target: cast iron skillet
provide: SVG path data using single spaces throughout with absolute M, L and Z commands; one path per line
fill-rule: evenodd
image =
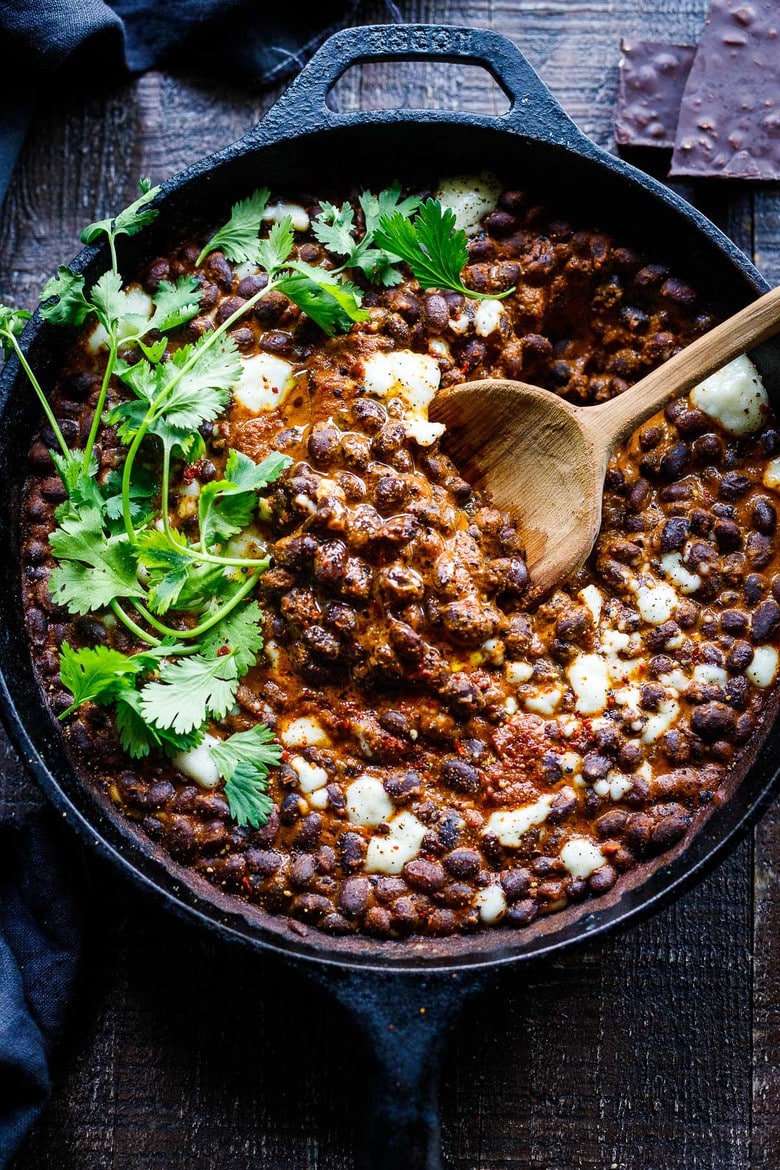
M 722 312 L 735 310 L 768 288 L 752 264 L 720 231 L 676 194 L 597 147 L 572 123 L 512 42 L 492 31 L 438 26 L 367 26 L 340 31 L 325 44 L 259 125 L 237 142 L 167 182 L 159 199 L 160 216 L 155 226 L 128 243 L 121 262 L 126 272 L 141 255 L 159 254 L 185 223 L 214 222 L 236 197 L 263 183 L 277 190 L 321 191 L 323 181 L 368 185 L 374 178 L 492 169 L 509 184 L 568 198 L 568 213 L 581 222 L 599 224 L 625 241 L 635 239 L 654 257 L 673 256 L 674 269 L 719 298 Z M 11 361 L 0 384 L 0 546 L 8 551 L 0 567 L 0 691 L 4 721 L 21 755 L 58 809 L 100 855 L 109 859 L 169 907 L 198 922 L 214 936 L 275 954 L 327 987 L 352 1014 L 371 1043 L 375 1057 L 362 1153 L 364 1167 L 374 1170 L 433 1170 L 440 1165 L 435 1073 L 445 1031 L 465 996 L 482 986 L 491 970 L 537 958 L 637 920 L 684 890 L 727 852 L 767 805 L 779 774 L 773 762 L 780 740 L 774 721 L 778 696 L 723 804 L 703 815 L 695 833 L 681 846 L 628 875 L 610 894 L 543 919 L 524 931 L 495 930 L 464 938 L 395 941 L 329 938 L 235 902 L 171 861 L 78 779 L 35 679 L 24 629 L 18 574 L 20 501 L 30 438 L 40 422 L 33 396 Z M 368 60 L 413 58 L 476 63 L 490 72 L 511 100 L 505 116 L 406 110 L 337 114 L 325 104 L 330 89 L 348 67 Z M 62 336 L 35 317 L 25 333 L 23 344 L 44 384 L 55 375 Z M 753 354 L 770 389 L 780 381 L 780 352 L 768 345 Z M 108 266 L 105 250 L 91 247 L 79 253 L 74 266 L 94 278 Z

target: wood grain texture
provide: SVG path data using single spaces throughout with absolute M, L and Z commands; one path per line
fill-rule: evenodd
M 497 989 L 471 1005 L 452 1039 L 442 1092 L 445 1147 L 455 1170 L 771 1170 L 780 1165 L 778 1101 L 780 874 L 780 816 L 764 819 L 753 847 L 748 841 L 697 889 L 650 921 L 624 934 L 521 975 L 507 971 Z M 322 1170 L 351 1168 L 363 1056 L 341 1011 L 279 966 L 211 946 L 191 928 L 170 919 L 90 859 L 92 930 L 72 1019 L 55 1068 L 55 1090 L 48 1112 L 16 1160 L 14 1170 Z M 240 135 L 254 123 L 273 95 L 235 92 L 152 73 L 110 93 L 57 105 L 37 119 L 0 222 L 0 297 L 27 306 L 54 265 L 76 253 L 79 227 L 129 199 L 136 176 L 147 171 L 155 181 Z M 608 146 L 621 34 L 693 41 L 703 21 L 707 0 L 456 0 L 399 0 L 402 19 L 491 26 L 513 37 L 582 128 Z M 337 101 L 356 107 L 385 103 L 493 109 L 499 99 L 479 71 L 414 63 L 352 70 L 340 84 Z M 780 200 L 777 190 L 701 184 L 680 187 L 757 260 L 772 281 L 780 280 Z M 20 811 L 39 800 L 7 744 L 0 740 L 0 798 Z M 354 23 L 389 20 L 394 5 L 363 2 Z

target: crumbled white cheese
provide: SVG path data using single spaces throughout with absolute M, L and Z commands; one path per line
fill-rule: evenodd
M 561 861 L 572 876 L 578 878 L 586 878 L 607 863 L 600 847 L 587 838 L 580 837 L 573 837 L 562 848 L 560 854 Z
M 317 720 L 308 716 L 302 716 L 293 720 L 282 729 L 279 736 L 281 742 L 286 747 L 327 746 L 330 742 L 328 734 Z
M 496 882 L 483 889 L 479 890 L 474 899 L 474 905 L 478 907 L 480 919 L 486 923 L 493 923 L 499 920 L 506 914 L 507 908 L 506 896 L 501 886 Z
M 322 810 L 327 807 L 329 799 L 327 788 L 319 788 L 308 794 L 307 798 L 309 804 L 312 808 Z
M 508 847 L 520 847 L 523 836 L 529 829 L 544 822 L 549 814 L 550 808 L 554 799 L 554 795 L 546 794 L 533 803 L 516 809 L 504 809 L 493 812 L 488 819 L 483 830 L 496 836 L 501 844 Z
M 593 791 L 599 796 L 607 796 L 610 790 L 610 786 L 608 782 L 605 778 L 601 778 L 593 784 Z
M 582 758 L 578 753 L 571 751 L 563 752 L 559 759 L 559 763 L 562 770 L 566 775 L 572 775 L 580 771 L 582 764 Z
M 768 397 L 759 373 L 748 357 L 743 354 L 713 374 L 693 389 L 689 397 L 693 405 L 720 423 L 723 428 L 732 434 L 739 435 L 755 432 L 765 423 L 769 409 Z
M 705 684 L 716 684 L 721 686 L 725 686 L 728 680 L 728 672 L 723 668 L 714 664 L 706 663 L 702 663 L 695 666 L 693 672 L 693 681 Z
M 768 488 L 775 491 L 780 491 L 780 458 L 776 458 L 770 462 L 767 466 L 763 476 L 763 484 Z
M 413 440 L 418 446 L 425 447 L 431 446 L 445 432 L 445 425 L 441 423 L 434 423 L 415 419 L 404 423 L 407 436 Z
M 295 756 L 290 761 L 290 766 L 298 776 L 300 789 L 304 792 L 311 792 L 328 784 L 328 774 L 322 767 L 312 764 L 301 756 Z
M 672 724 L 679 713 L 679 704 L 672 698 L 668 698 L 660 702 L 658 712 L 649 716 L 641 734 L 641 741 L 646 744 L 654 743 Z
M 682 593 L 687 594 L 695 592 L 701 586 L 702 580 L 699 575 L 688 570 L 682 561 L 682 555 L 678 552 L 670 552 L 661 556 L 659 560 L 660 565 L 665 574 L 677 585 Z
M 265 223 L 278 223 L 288 216 L 295 231 L 304 232 L 308 230 L 310 225 L 309 216 L 303 207 L 296 203 L 284 202 L 266 205 L 262 218 Z
M 410 417 L 426 423 L 428 407 L 440 385 L 441 372 L 437 360 L 431 355 L 402 350 L 388 353 L 379 352 L 372 355 L 365 362 L 363 383 L 366 392 L 378 398 L 384 398 L 390 395 L 400 397 L 408 409 Z
M 346 790 L 346 806 L 349 820 L 353 824 L 375 826 L 389 821 L 395 809 L 379 778 L 363 775 L 351 783 Z
M 463 335 L 470 329 L 472 322 L 472 317 L 464 311 L 456 317 L 451 317 L 449 323 L 449 328 L 458 335 Z
M 249 412 L 255 415 L 280 408 L 294 383 L 294 368 L 292 364 L 281 358 L 265 352 L 261 352 L 242 359 L 242 368 L 240 376 L 233 388 L 234 399 Z
M 474 321 L 477 334 L 482 337 L 486 337 L 499 328 L 504 311 L 504 307 L 501 301 L 494 299 L 480 300 L 475 310 Z
M 641 585 L 637 592 L 637 607 L 644 623 L 654 625 L 659 625 L 669 620 L 676 609 L 679 599 L 675 590 L 669 584 L 658 582 L 651 585 L 647 584 Z
M 428 347 L 429 353 L 439 360 L 452 361 L 452 355 L 449 344 L 443 338 L 432 338 L 429 342 Z
M 613 801 L 617 801 L 621 799 L 623 795 L 631 789 L 633 781 L 630 777 L 618 771 L 613 769 L 607 775 L 606 779 L 608 783 L 609 795 Z
M 689 684 L 690 680 L 684 672 L 677 668 L 672 671 L 659 676 L 659 681 L 672 692 L 675 697 L 681 692 L 685 691 Z
M 746 677 L 756 686 L 760 688 L 768 687 L 774 680 L 777 674 L 778 666 L 778 652 L 776 648 L 770 645 L 763 645 L 756 648 L 751 662 L 745 671 Z
M 504 709 L 510 716 L 516 713 L 518 709 L 518 705 L 516 700 L 512 695 L 504 701 Z
M 427 831 L 425 825 L 409 812 L 402 812 L 389 822 L 390 833 L 385 836 L 375 836 L 369 841 L 364 869 L 368 872 L 379 872 L 393 875 L 401 872 L 405 864 L 416 856 Z
M 199 480 L 193 479 L 179 489 L 179 495 L 197 499 L 201 491 L 201 485 Z
M 501 189 L 501 181 L 487 171 L 479 175 L 466 175 L 450 177 L 441 181 L 435 193 L 435 197 L 443 206 L 453 211 L 455 215 L 455 227 L 464 231 L 468 237 L 474 235 L 479 231 L 482 218 L 495 209 Z
M 526 682 L 531 678 L 534 672 L 534 668 L 529 663 L 523 662 L 508 662 L 505 663 L 505 673 L 506 681 L 511 685 L 516 686 Z
M 604 602 L 604 598 L 601 592 L 595 585 L 591 584 L 582 589 L 578 595 L 582 602 L 591 612 L 593 619 L 594 625 L 598 625 L 600 620 Z
M 219 783 L 220 777 L 215 763 L 211 754 L 211 749 L 221 741 L 207 732 L 198 746 L 190 750 L 177 753 L 173 758 L 173 764 L 181 773 L 203 788 L 212 789 Z
M 558 706 L 563 696 L 564 690 L 560 685 L 547 688 L 539 689 L 535 693 L 523 698 L 524 705 L 527 710 L 534 713 L 547 716 L 552 715 Z
M 595 653 L 579 654 L 566 671 L 576 698 L 575 707 L 580 714 L 589 715 L 598 713 L 606 707 L 609 690 L 609 681 L 606 661 Z

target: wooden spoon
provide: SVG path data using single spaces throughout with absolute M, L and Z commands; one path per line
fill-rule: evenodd
M 741 353 L 780 331 L 780 288 L 775 288 L 680 351 L 626 392 L 604 404 L 581 408 L 542 388 L 517 381 L 491 379 L 461 384 L 437 395 L 430 407 L 430 418 L 446 425 L 445 448 L 467 481 L 490 494 L 493 503 L 515 517 L 524 543 L 533 599 L 539 597 L 583 565 L 593 547 L 600 527 L 604 479 L 609 458 L 636 427 L 674 398 L 686 392 Z

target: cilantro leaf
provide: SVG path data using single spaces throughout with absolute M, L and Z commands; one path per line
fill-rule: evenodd
M 475 299 L 498 298 L 508 295 L 511 290 L 501 293 L 479 293 L 469 289 L 462 282 L 461 273 L 468 260 L 468 250 L 465 233 L 455 229 L 456 218 L 451 209 L 442 207 L 438 201 L 429 198 L 421 206 L 414 220 L 407 219 L 397 209 L 390 215 L 382 215 L 375 239 L 383 247 L 393 252 L 408 264 L 422 288 L 442 288 L 455 290 Z
M 77 326 L 82 324 L 93 308 L 84 295 L 85 277 L 81 274 L 74 274 L 67 266 L 59 266 L 56 275 L 45 284 L 40 297 L 42 303 L 41 312 L 44 319 L 54 324 Z
M 187 733 L 202 725 L 209 716 L 219 719 L 224 718 L 233 703 L 238 682 L 237 666 L 232 654 L 209 660 L 199 653 L 173 662 L 163 662 L 160 668 L 160 679 L 146 684 L 141 691 L 141 715 L 146 722 L 161 730 L 171 729 L 178 734 Z
M 241 452 L 231 449 L 226 466 L 226 479 L 209 483 L 203 486 L 198 499 L 198 511 L 201 540 L 207 548 L 216 542 L 225 540 L 240 531 L 251 522 L 257 503 L 256 492 L 263 489 L 279 477 L 291 461 L 289 457 L 274 452 L 259 465 Z
M 336 255 L 351 256 L 357 245 L 353 234 L 355 230 L 354 210 L 348 202 L 339 207 L 324 200 L 321 204 L 322 212 L 312 221 L 312 231 L 318 241 L 324 245 L 326 249 Z
M 296 261 L 296 271 L 278 280 L 276 287 L 298 306 L 328 335 L 350 330 L 352 322 L 367 320 L 369 314 L 360 308 L 360 290 L 355 286 L 331 276 L 324 270 Z
M 274 741 L 273 733 L 264 724 L 259 724 L 248 731 L 236 733 L 211 748 L 211 755 L 219 774 L 226 782 L 224 791 L 233 818 L 241 825 L 249 824 L 256 828 L 265 823 L 274 805 L 267 794 L 267 780 L 269 768 L 279 765 L 281 758 L 281 745 Z
M 50 549 L 60 563 L 53 570 L 49 585 L 52 597 L 59 604 L 65 605 L 71 613 L 84 615 L 107 606 L 114 600 L 121 597 L 144 597 L 144 591 L 137 579 L 137 564 L 135 551 L 124 536 L 106 537 L 100 513 L 94 509 L 86 509 L 79 515 L 64 519 L 50 537 Z
M 257 829 L 266 823 L 274 807 L 273 802 L 267 793 L 267 778 L 249 763 L 239 763 L 226 783 L 223 791 L 228 803 L 231 817 L 241 826 L 249 825 Z
M 230 220 L 212 236 L 198 257 L 197 266 L 201 265 L 206 257 L 215 250 L 221 250 L 228 259 L 234 262 L 253 261 L 257 259 L 258 238 L 270 192 L 268 188 L 262 188 L 257 190 L 247 199 L 233 205 Z
M 92 301 L 98 319 L 109 334 L 116 329 L 120 321 L 126 316 L 127 308 L 127 298 L 122 288 L 122 278 L 118 272 L 110 270 L 102 275 L 95 284 L 91 291 Z
M 60 651 L 60 674 L 62 685 L 73 695 L 73 703 L 60 715 L 61 720 L 86 701 L 105 701 L 116 696 L 119 691 L 132 685 L 132 681 L 143 668 L 137 659 L 105 646 L 87 647 L 76 650 L 65 640 Z
M 222 566 L 197 562 L 191 554 L 192 546 L 181 533 L 177 537 L 185 552 L 175 546 L 164 532 L 151 528 L 138 534 L 138 550 L 139 562 L 147 570 L 149 581 L 149 606 L 161 617 L 174 605 L 183 610 L 200 609 L 229 590 L 230 584 Z
M 273 224 L 267 237 L 258 241 L 256 252 L 257 262 L 271 274 L 283 267 L 292 250 L 294 241 L 294 232 L 291 217 L 287 216 L 280 221 Z
M 205 656 L 213 659 L 226 649 L 234 654 L 238 675 L 242 676 L 255 664 L 258 653 L 262 650 L 264 643 L 262 628 L 263 613 L 257 602 L 253 600 L 236 608 L 206 634 L 201 640 L 200 645 Z
M 192 275 L 186 275 L 178 278 L 175 284 L 168 281 L 161 281 L 152 299 L 155 306 L 155 310 L 144 332 L 155 330 L 165 333 L 191 320 L 198 312 L 202 290 L 196 277 Z
M 88 225 L 81 233 L 81 241 L 88 244 L 95 242 L 102 233 L 115 238 L 121 235 L 131 236 L 137 234 L 143 227 L 147 226 L 157 218 L 158 210 L 147 207 L 156 197 L 160 190 L 159 186 L 152 187 L 148 179 L 140 179 L 139 184 L 141 195 L 125 209 L 115 216 Z
M 31 312 L 11 308 L 0 304 L 0 343 L 6 355 L 10 354 L 13 350 L 12 337 L 20 337 L 31 316 Z
M 237 347 L 232 338 L 221 339 L 218 345 L 204 346 L 207 336 L 194 345 L 183 346 L 174 353 L 169 360 L 156 368 L 167 374 L 166 383 L 170 384 L 176 373 L 189 364 L 191 357 L 195 359 L 178 380 L 161 407 L 167 423 L 176 428 L 185 428 L 190 431 L 197 430 L 203 423 L 216 417 L 226 405 L 229 392 L 240 376 L 242 365 Z
M 141 709 L 141 693 L 134 689 L 127 689 L 117 693 L 115 711 L 116 725 L 122 747 L 133 758 L 139 759 L 148 756 L 152 749 L 160 748 L 171 754 L 181 751 L 188 751 L 198 746 L 203 741 L 203 728 L 196 728 L 186 733 L 178 733 L 153 727 L 144 719 Z
M 104 500 L 97 479 L 98 464 L 96 458 L 92 455 L 85 473 L 83 466 L 83 452 L 78 449 L 69 449 L 67 456 L 52 450 L 51 457 L 68 493 L 68 500 L 59 505 L 55 510 L 55 517 L 59 524 L 68 519 L 75 520 L 83 513 L 102 513 L 104 506 Z
M 128 493 L 130 504 L 130 514 L 136 524 L 144 523 L 155 513 L 151 503 L 157 493 L 158 486 L 151 473 L 147 468 L 142 465 L 134 469 Z M 119 525 L 119 532 L 123 515 L 122 474 L 118 469 L 112 469 L 107 476 L 100 490 L 104 499 L 105 515 L 108 526 Z

